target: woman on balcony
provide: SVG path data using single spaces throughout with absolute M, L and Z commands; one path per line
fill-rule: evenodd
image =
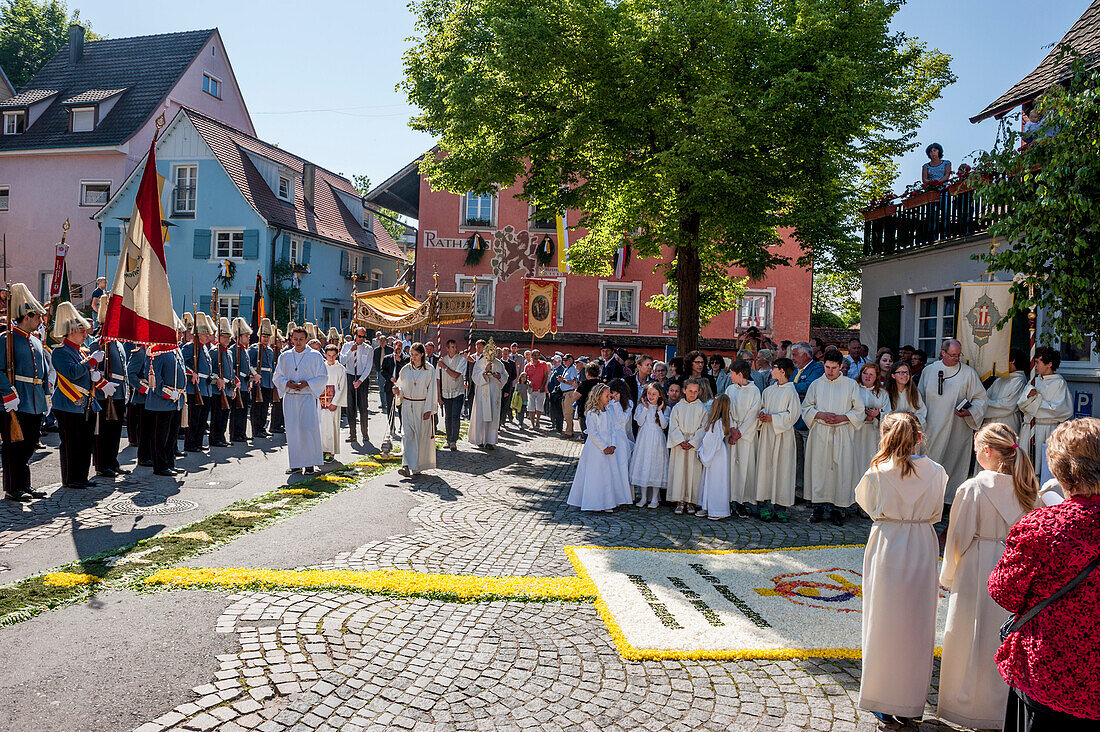
M 949 179 L 952 173 L 952 165 L 951 161 L 943 159 L 944 152 L 942 146 L 938 143 L 932 143 L 926 149 L 926 154 L 930 161 L 922 166 L 922 182 L 926 184 L 934 182 L 943 182 Z

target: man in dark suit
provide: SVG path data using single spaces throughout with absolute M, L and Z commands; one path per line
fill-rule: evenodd
M 385 391 L 388 395 L 386 402 L 386 408 L 388 412 L 393 399 L 392 389 L 401 370 L 409 361 L 403 350 L 403 342 L 394 338 L 392 347 L 394 351 L 381 359 L 380 370 L 380 377 L 385 386 Z M 400 410 L 395 410 L 398 414 L 400 420 Z
M 605 340 L 601 342 L 600 352 L 603 365 L 600 376 L 600 380 L 604 383 L 609 383 L 614 380 L 623 378 L 623 364 L 614 350 L 613 345 L 610 341 Z

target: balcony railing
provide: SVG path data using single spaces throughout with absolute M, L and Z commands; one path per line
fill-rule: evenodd
M 864 212 L 864 256 L 884 256 L 915 250 L 947 241 L 979 234 L 987 229 L 998 211 L 983 201 L 979 193 L 966 187 L 965 182 L 949 186 L 944 190 L 919 193 L 894 204 L 884 205 Z

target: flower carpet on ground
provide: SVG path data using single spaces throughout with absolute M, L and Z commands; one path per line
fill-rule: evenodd
M 842 545 L 764 550 L 689 551 L 579 546 L 566 549 L 579 577 L 593 581 L 598 593 L 597 608 L 622 656 L 635 660 L 665 658 L 708 659 L 860 658 L 863 545 Z M 942 638 L 947 606 L 946 599 L 940 598 L 936 637 Z

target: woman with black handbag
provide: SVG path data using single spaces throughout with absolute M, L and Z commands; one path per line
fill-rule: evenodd
M 1084 418 L 1061 424 L 1047 441 L 1048 464 L 1066 494 L 1065 502 L 1033 511 L 1018 521 L 1009 534 L 1004 554 L 989 579 L 989 591 L 994 601 L 1017 616 L 1002 632 L 1004 640 L 995 657 L 1001 674 L 1011 687 L 1004 729 L 1010 732 L 1039 732 L 1044 729 L 1070 732 L 1100 729 L 1100 603 L 1100 527 L 1100 419 Z

